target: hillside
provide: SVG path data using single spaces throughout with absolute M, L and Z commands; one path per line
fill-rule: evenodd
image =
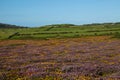
M 22 26 L 12 25 L 10 24 L 0 23 L 0 28 L 25 28 Z
M 59 24 L 49 25 L 37 27 L 31 28 L 22 28 L 18 26 L 13 25 L 1 24 L 2 25 L 0 31 L 0 39 L 42 39 L 57 38 L 74 38 L 78 37 L 91 36 L 101 36 L 105 35 L 110 36 L 120 37 L 120 24 L 119 22 L 117 23 L 102 23 L 88 24 L 82 25 L 66 24 Z M 10 29 L 5 29 L 8 28 Z
M 48 25 L 39 27 L 29 28 L 1 28 L 0 31 L 0 80 L 120 80 L 120 23 L 104 23 L 98 24 L 99 23 L 95 24 L 76 25 L 68 24 L 60 24 Z

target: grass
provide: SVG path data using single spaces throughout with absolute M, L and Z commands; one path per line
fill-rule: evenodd
M 105 35 L 109 35 L 113 36 L 117 38 L 119 37 L 119 34 L 117 33 L 120 33 L 120 24 L 108 24 L 94 25 L 90 24 L 92 25 L 84 25 L 78 26 L 74 25 L 66 27 L 67 26 L 54 25 L 41 27 L 31 28 L 20 28 L 16 29 L 18 28 L 13 29 L 15 28 L 9 29 L 11 28 L 7 29 L 3 29 L 5 28 L 0 29 L 0 39 L 8 39 L 10 37 L 10 39 L 40 39 L 55 38 L 70 38 L 86 36 L 96 36 Z M 18 35 L 14 35 L 15 33 L 19 33 Z M 12 35 L 14 36 L 11 37 L 11 35 Z

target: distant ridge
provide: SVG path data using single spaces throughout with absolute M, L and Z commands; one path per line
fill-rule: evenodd
M 0 23 L 0 28 L 26 28 L 28 27 L 14 25 L 2 23 Z
M 62 27 L 60 28 L 68 27 L 81 26 L 96 26 L 101 25 L 105 26 L 116 25 L 120 25 L 120 22 L 111 22 L 107 23 L 96 23 L 84 24 L 79 25 L 73 24 L 54 24 L 41 26 L 39 27 Z

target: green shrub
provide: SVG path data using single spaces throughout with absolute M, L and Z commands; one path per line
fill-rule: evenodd
M 120 38 L 120 33 L 118 32 L 116 32 L 113 36 L 113 38 Z

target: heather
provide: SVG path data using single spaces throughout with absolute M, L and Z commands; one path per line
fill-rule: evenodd
M 87 36 L 89 37 L 76 38 L 58 39 L 38 40 L 1 40 L 0 43 L 0 80 L 119 80 L 120 78 L 120 43 L 119 39 L 113 38 L 109 36 Z

